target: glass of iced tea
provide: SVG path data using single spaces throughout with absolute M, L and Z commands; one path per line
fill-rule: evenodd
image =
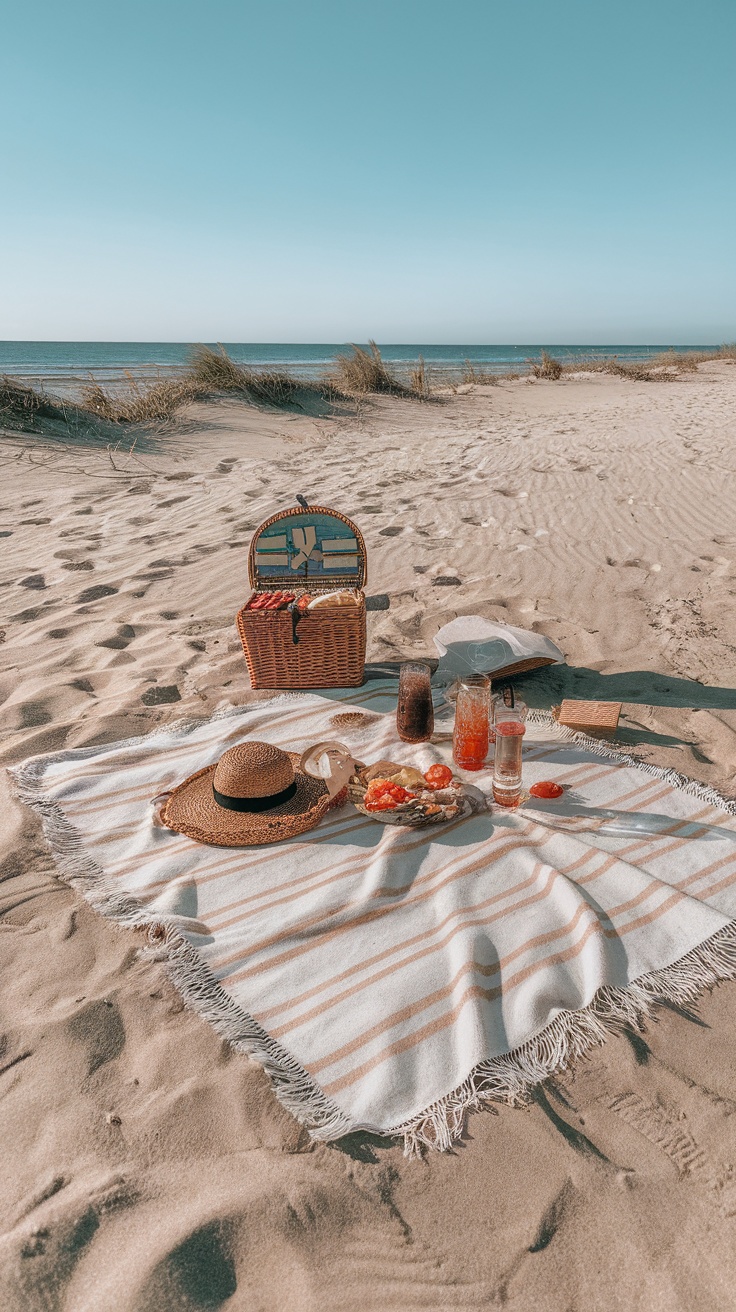
M 413 743 L 428 741 L 431 737 L 434 727 L 434 715 L 430 677 L 431 673 L 428 665 L 422 662 L 403 662 L 400 668 L 397 714 L 397 729 L 399 736 L 403 741 Z
M 457 696 L 453 737 L 453 759 L 459 768 L 469 770 L 480 770 L 484 764 L 489 750 L 490 678 L 481 674 L 473 674 L 463 678 L 460 682 Z

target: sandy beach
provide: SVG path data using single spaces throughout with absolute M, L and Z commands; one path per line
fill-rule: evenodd
M 471 1115 L 462 1148 L 408 1162 L 398 1147 L 362 1134 L 335 1144 L 315 1144 L 278 1103 L 261 1068 L 235 1053 L 181 1001 L 159 962 L 140 954 L 140 936 L 100 917 L 58 877 L 35 813 L 17 803 L 3 771 L 0 834 L 0 1125 L 0 1287 L 7 1312 L 191 1312 L 218 1307 L 246 1312 L 506 1307 L 514 1312 L 727 1312 L 734 1307 L 736 1199 L 735 985 L 722 985 L 691 1011 L 665 1007 L 646 1031 L 612 1038 L 576 1068 L 544 1084 L 529 1109 Z M 44 752 L 116 741 L 183 717 L 203 717 L 253 696 L 233 618 L 248 593 L 246 550 L 258 524 L 302 495 L 354 518 L 367 540 L 369 595 L 389 594 L 390 606 L 368 614 L 369 663 L 434 654 L 437 628 L 458 614 L 479 614 L 545 634 L 561 647 L 569 663 L 518 682 L 529 704 L 548 708 L 564 696 L 623 701 L 620 741 L 637 756 L 736 795 L 736 365 L 724 361 L 660 383 L 597 374 L 505 381 L 425 402 L 378 396 L 330 417 L 258 410 L 234 400 L 193 404 L 177 424 L 140 452 L 124 437 L 117 453 L 15 434 L 2 436 L 0 694 L 3 765 Z

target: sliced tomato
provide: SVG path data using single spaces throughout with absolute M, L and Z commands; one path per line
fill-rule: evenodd
M 541 781 L 530 786 L 530 794 L 538 798 L 553 799 L 560 797 L 564 792 L 564 787 L 553 781 Z
M 397 802 L 389 794 L 370 800 L 366 797 L 364 804 L 366 810 L 371 811 L 382 811 L 396 808 Z

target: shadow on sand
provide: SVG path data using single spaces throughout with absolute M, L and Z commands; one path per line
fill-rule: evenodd
M 532 673 L 518 676 L 513 680 L 514 686 L 531 707 L 546 709 L 565 698 L 622 702 L 667 707 L 716 710 L 736 710 L 736 688 L 711 687 L 695 681 L 650 671 L 633 671 L 614 674 L 602 674 L 589 668 L 562 665 L 546 667 Z

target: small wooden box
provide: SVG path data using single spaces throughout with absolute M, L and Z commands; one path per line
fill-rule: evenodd
M 610 739 L 615 736 L 622 707 L 621 703 L 565 699 L 555 713 L 555 717 L 560 724 L 590 735 Z

